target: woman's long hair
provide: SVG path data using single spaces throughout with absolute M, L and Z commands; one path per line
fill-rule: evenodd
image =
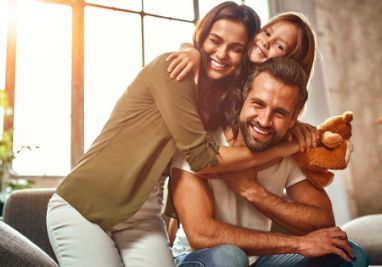
M 234 2 L 229 1 L 221 4 L 212 9 L 198 24 L 195 31 L 193 41 L 196 48 L 200 51 L 202 58 L 201 70 L 199 84 L 199 100 L 198 105 L 199 113 L 207 130 L 214 130 L 220 127 L 224 127 L 231 126 L 235 120 L 235 115 L 242 105 L 242 91 L 248 72 L 248 60 L 247 56 L 250 42 L 247 43 L 246 49 L 243 53 L 243 59 L 241 65 L 235 73 L 229 76 L 219 80 L 211 81 L 206 75 L 204 69 L 205 61 L 207 57 L 202 48 L 203 44 L 208 36 L 214 23 L 219 20 L 223 19 L 241 23 L 245 27 L 249 42 L 259 30 L 260 26 L 260 19 L 254 10 L 247 6 L 243 5 L 239 5 Z

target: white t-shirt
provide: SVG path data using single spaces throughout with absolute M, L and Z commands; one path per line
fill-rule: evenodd
M 271 220 L 265 216 L 262 212 L 258 211 L 252 204 L 232 191 L 225 182 L 219 179 L 209 179 L 208 182 L 213 196 L 216 213 L 216 219 L 223 222 L 247 228 L 265 231 L 270 231 L 271 225 Z M 296 163 L 291 157 L 284 157 L 281 162 L 258 172 L 257 177 L 258 182 L 269 191 L 278 196 L 282 196 L 284 189 L 305 179 L 305 177 Z M 174 257 L 184 253 L 193 252 L 190 246 L 182 226 L 181 225 L 177 232 L 175 240 L 172 249 Z M 174 156 L 171 168 L 175 167 L 192 173 L 193 172 L 188 164 L 178 151 Z M 217 143 L 227 146 L 229 145 L 221 129 L 211 134 Z M 257 256 L 249 256 L 250 265 L 256 261 Z

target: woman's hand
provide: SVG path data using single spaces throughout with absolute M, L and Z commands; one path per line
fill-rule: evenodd
M 290 129 L 288 135 L 287 134 L 287 139 L 290 143 L 293 139 L 296 139 L 299 145 L 301 153 L 302 152 L 309 152 L 312 147 L 316 147 L 319 143 L 320 138 L 320 134 L 316 127 L 313 126 L 309 124 L 298 121 L 297 121 L 295 125 Z
M 180 51 L 172 53 L 166 58 L 166 61 L 171 61 L 171 62 L 167 70 L 170 74 L 170 78 L 176 78 L 176 80 L 182 80 L 192 70 L 194 74 L 194 80 L 195 84 L 198 84 L 200 64 L 201 60 L 201 56 L 199 51 L 189 44 L 182 44 Z

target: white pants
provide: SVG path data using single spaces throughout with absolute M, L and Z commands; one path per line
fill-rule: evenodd
M 160 199 L 153 195 L 155 189 L 150 197 L 141 208 L 133 217 L 126 221 L 117 225 L 107 232 L 103 231 L 98 225 L 90 222 L 86 219 L 66 201 L 55 193 L 48 204 L 47 221 L 47 225 L 48 235 L 53 249 L 61 267 L 85 267 L 89 266 L 112 267 L 116 266 L 137 267 L 149 267 L 158 266 L 162 267 L 175 266 L 173 260 L 169 247 L 166 229 L 157 207 L 161 205 Z

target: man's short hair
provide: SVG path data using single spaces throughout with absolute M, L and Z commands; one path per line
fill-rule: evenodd
M 257 65 L 249 76 L 246 84 L 243 91 L 243 99 L 245 100 L 251 90 L 254 81 L 258 75 L 264 72 L 267 73 L 276 79 L 284 84 L 297 87 L 299 91 L 299 97 L 296 105 L 294 114 L 299 114 L 303 108 L 305 104 L 308 97 L 307 84 L 307 76 L 304 71 L 302 67 L 294 60 L 290 58 L 284 57 L 276 57 L 267 60 L 263 63 Z

